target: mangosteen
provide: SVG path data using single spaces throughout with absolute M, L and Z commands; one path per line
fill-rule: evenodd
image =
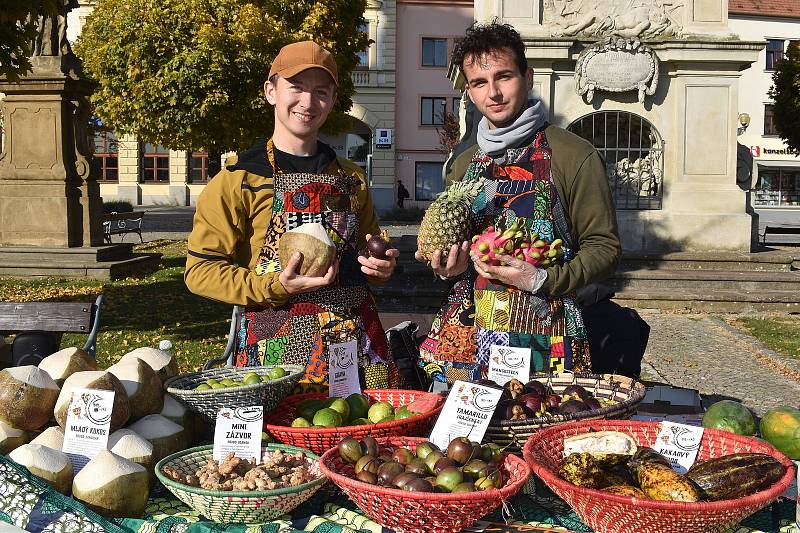
M 562 415 L 569 415 L 574 414 L 580 412 L 589 410 L 589 408 L 583 401 L 571 399 L 563 403 L 558 407 L 558 413 Z
M 566 387 L 562 392 L 562 396 L 569 395 L 584 402 L 592 396 L 585 388 L 577 384 L 573 384 Z
M 516 399 L 517 398 L 524 393 L 525 387 L 523 383 L 516 379 L 512 379 L 505 384 L 505 389 L 509 392 L 512 399 Z
M 494 388 L 500 389 L 504 388 L 503 387 L 493 380 L 484 378 L 477 380 L 476 382 L 477 384 Z
M 595 398 L 594 397 L 590 397 L 585 400 L 586 405 L 590 408 L 588 409 L 594 410 L 601 409 L 602 407 L 599 401 Z
M 384 231 L 384 235 L 372 235 L 370 239 L 367 242 L 367 249 L 371 257 L 382 260 L 388 260 L 386 253 L 392 247 L 388 241 L 388 233 Z
M 543 397 L 536 393 L 530 393 L 520 396 L 516 401 L 522 402 L 528 409 L 534 413 L 538 413 L 541 409 Z
M 447 457 L 461 465 L 465 464 L 474 457 L 477 451 L 475 446 L 467 437 L 457 437 L 450 442 L 447 449 Z
M 544 398 L 545 397 L 553 392 L 550 387 L 537 380 L 532 380 L 525 384 L 524 388 L 526 393 L 534 393 Z
M 546 397 L 544 402 L 548 410 L 553 410 L 558 408 L 561 403 L 561 397 L 556 394 L 551 394 Z
M 508 402 L 505 413 L 505 419 L 512 420 L 521 420 L 535 417 L 535 413 L 528 408 L 525 404 L 516 400 Z

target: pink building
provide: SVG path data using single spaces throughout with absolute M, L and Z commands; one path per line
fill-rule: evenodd
M 443 188 L 442 168 L 447 156 L 439 147 L 440 143 L 437 129 L 441 129 L 446 111 L 458 117 L 461 95 L 453 86 L 447 75 L 450 56 L 456 42 L 473 21 L 473 2 L 469 0 L 397 0 L 396 108 L 395 127 L 396 178 L 401 180 L 411 195 L 404 205 L 426 207 Z

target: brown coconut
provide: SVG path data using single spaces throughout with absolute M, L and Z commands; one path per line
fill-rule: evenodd
M 75 347 L 70 347 L 61 350 L 43 359 L 38 366 L 42 370 L 47 372 L 59 386 L 62 386 L 64 381 L 75 372 L 91 370 L 99 370 L 99 366 L 93 357 L 83 350 Z
M 31 440 L 31 443 L 37 444 L 61 451 L 62 451 L 64 438 L 64 430 L 59 426 L 54 426 L 46 429 L 35 438 Z
M 128 396 L 131 410 L 131 420 L 138 419 L 149 414 L 159 413 L 163 406 L 162 383 L 156 372 L 144 360 L 137 358 L 132 358 L 126 361 L 121 361 L 106 370 L 115 375 L 120 381 L 124 387 Z
M 139 347 L 124 355 L 119 362 L 126 362 L 134 358 L 140 359 L 147 363 L 159 376 L 163 382 L 170 378 L 178 375 L 178 370 L 177 363 L 170 353 L 155 348 L 145 347 Z
M 8 457 L 14 461 L 26 467 L 32 473 L 45 481 L 60 493 L 67 494 L 73 479 L 73 468 L 68 456 L 61 451 L 37 444 L 29 443 L 21 446 L 9 453 Z
M 117 455 L 107 450 L 103 450 L 90 460 L 75 477 L 72 484 L 72 496 L 103 516 L 110 517 L 126 517 L 137 518 L 143 515 L 149 495 L 149 475 L 145 467 Z
M 152 414 L 144 417 L 130 425 L 127 429 L 131 430 L 150 442 L 153 446 L 153 461 L 156 463 L 165 457 L 173 453 L 186 449 L 188 445 L 186 434 L 183 427 L 158 414 Z
M 324 276 L 333 261 L 336 253 L 335 246 L 322 225 L 318 223 L 307 223 L 286 232 L 279 238 L 278 250 L 281 266 L 285 268 L 294 252 L 301 252 L 302 258 L 297 269 L 300 275 L 311 276 Z
M 62 429 L 66 427 L 67 414 L 72 398 L 74 389 L 83 388 L 106 390 L 111 390 L 115 392 L 112 416 L 109 431 L 113 432 L 123 427 L 130 417 L 130 404 L 125 388 L 116 376 L 106 371 L 84 371 L 75 373 L 65 380 L 63 387 L 55 405 L 54 413 L 55 419 Z
M 48 373 L 32 365 L 17 367 L 12 367 L 0 371 L 0 419 L 15 428 L 25 430 L 36 430 L 45 425 L 50 419 L 54 406 L 59 395 L 59 387 Z
M 29 439 L 29 435 L 27 431 L 21 430 L 13 427 L 1 421 L 0 422 L 0 454 L 7 454 L 22 445 L 28 443 Z

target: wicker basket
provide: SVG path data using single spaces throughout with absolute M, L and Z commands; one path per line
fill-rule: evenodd
M 373 485 L 353 479 L 353 466 L 343 461 L 335 448 L 324 453 L 320 460 L 320 470 L 347 495 L 372 520 L 399 533 L 440 533 L 460 531 L 494 510 L 521 490 L 532 472 L 522 459 L 507 453 L 502 469 L 508 481 L 502 488 L 468 493 L 449 494 L 445 493 L 411 492 Z M 415 449 L 417 443 L 427 440 L 423 438 L 393 437 L 379 440 L 379 445 L 404 446 Z
M 595 530 L 604 533 L 675 533 L 712 533 L 726 531 L 779 497 L 793 481 L 794 469 L 792 461 L 768 444 L 758 440 L 719 430 L 705 429 L 697 459 L 704 460 L 735 453 L 749 452 L 769 454 L 779 460 L 786 468 L 785 474 L 778 482 L 768 489 L 743 498 L 713 502 L 692 503 L 646 500 L 616 495 L 576 486 L 558 477 L 557 470 L 562 458 L 564 438 L 593 431 L 622 431 L 632 436 L 639 445 L 653 446 L 660 428 L 657 422 L 618 421 L 582 421 L 545 429 L 532 436 L 524 446 L 524 456 L 534 473 L 546 483 L 550 489 L 569 504 L 583 521 Z
M 420 400 L 430 402 L 432 408 L 427 412 L 404 419 L 365 425 L 328 428 L 302 427 L 291 427 L 290 425 L 295 416 L 296 405 L 305 399 L 327 399 L 326 394 L 312 393 L 289 396 L 272 412 L 265 416 L 265 430 L 280 442 L 308 449 L 320 454 L 337 445 L 346 435 L 360 439 L 368 435 L 376 438 L 395 436 L 421 436 L 430 430 L 444 404 L 444 398 L 437 394 L 411 390 L 393 389 L 367 389 L 362 392 L 374 401 L 383 401 L 391 403 L 395 408 Z
M 289 374 L 278 379 L 260 383 L 227 388 L 204 390 L 194 390 L 195 387 L 211 378 L 219 380 L 224 378 L 241 379 L 248 373 L 255 373 L 260 376 L 266 375 L 273 366 L 243 367 L 229 367 L 179 375 L 166 381 L 164 385 L 167 391 L 200 415 L 208 422 L 214 423 L 219 409 L 224 407 L 231 408 L 263 405 L 265 413 L 275 408 L 283 398 L 290 394 L 306 370 L 300 365 L 281 365 Z
M 597 398 L 614 400 L 618 403 L 598 409 L 580 412 L 569 415 L 553 415 L 519 420 L 493 419 L 487 429 L 484 440 L 507 446 L 510 451 L 519 453 L 529 437 L 543 428 L 572 421 L 603 419 L 627 419 L 634 413 L 638 404 L 642 401 L 646 393 L 646 388 L 642 383 L 621 375 L 607 374 L 601 375 L 564 373 L 562 374 L 535 374 L 531 378 L 551 386 L 554 391 L 560 394 L 567 386 L 575 384 L 582 386 Z
M 213 491 L 179 483 L 165 476 L 162 471 L 165 466 L 171 466 L 183 474 L 193 474 L 212 457 L 213 446 L 203 446 L 189 449 L 171 455 L 158 462 L 155 468 L 156 475 L 160 482 L 180 500 L 207 518 L 219 523 L 241 523 L 254 524 L 268 522 L 288 513 L 311 497 L 326 481 L 319 468 L 318 456 L 306 450 L 279 444 L 268 444 L 261 451 L 280 450 L 289 453 L 303 452 L 309 460 L 311 471 L 320 477 L 301 485 L 268 491 Z

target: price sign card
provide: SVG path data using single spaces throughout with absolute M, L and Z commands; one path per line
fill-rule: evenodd
M 500 385 L 504 385 L 512 379 L 517 379 L 523 383 L 528 383 L 530 376 L 530 369 L 531 349 L 527 348 L 491 345 L 488 369 L 488 379 L 492 380 Z
M 80 471 L 88 461 L 101 451 L 107 449 L 108 437 L 114 402 L 115 391 L 88 389 L 76 389 L 73 394 L 67 415 L 64 439 L 61 451 L 68 455 L 73 466 L 74 473 Z
M 329 347 L 328 369 L 329 389 L 329 397 L 345 397 L 355 393 L 361 393 L 361 389 L 358 371 L 358 356 L 357 341 L 349 341 L 344 343 L 332 344 Z
M 694 463 L 699 450 L 704 430 L 702 427 L 698 427 L 664 421 L 660 424 L 661 428 L 654 445 L 653 449 L 667 458 L 673 467 L 678 473 L 685 474 Z
M 212 456 L 215 461 L 223 461 L 228 454 L 233 452 L 237 458 L 249 460 L 255 458 L 257 464 L 261 462 L 261 440 L 263 421 L 263 406 L 231 408 L 221 408 L 218 412 L 216 420 L 213 449 Z
M 462 381 L 455 381 L 446 400 L 445 404 L 435 424 L 430 436 L 430 441 L 445 450 L 451 440 L 458 437 L 467 437 L 471 440 L 481 442 L 494 411 L 501 397 L 502 390 Z

